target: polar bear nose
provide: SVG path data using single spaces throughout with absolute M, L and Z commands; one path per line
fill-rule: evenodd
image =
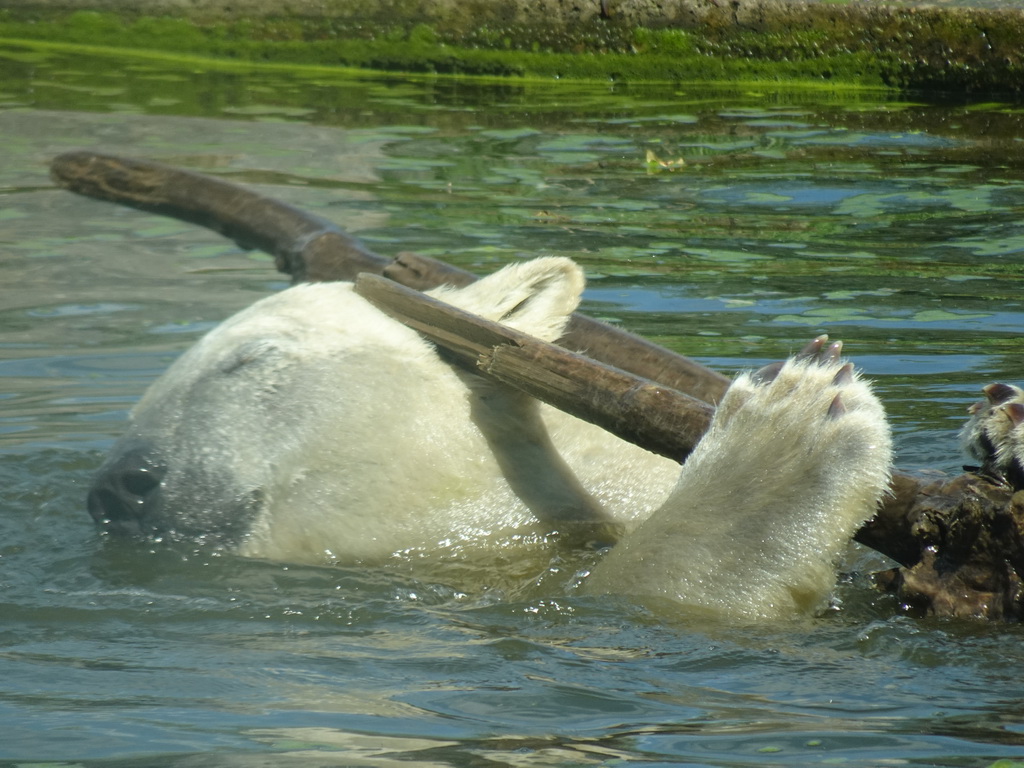
M 124 534 L 151 534 L 158 531 L 160 527 L 157 522 L 161 516 L 161 482 L 167 471 L 166 467 L 152 459 L 152 455 L 143 448 L 133 447 L 113 457 L 105 463 L 94 480 L 87 497 L 88 511 L 96 522 L 112 532 Z

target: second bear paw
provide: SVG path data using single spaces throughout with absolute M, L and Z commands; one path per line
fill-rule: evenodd
M 981 463 L 980 467 L 966 467 L 1019 490 L 1024 488 L 1024 389 L 1008 384 L 994 383 L 983 388 L 986 400 L 975 403 L 968 409 L 970 417 L 960 433 L 961 444 L 967 454 Z

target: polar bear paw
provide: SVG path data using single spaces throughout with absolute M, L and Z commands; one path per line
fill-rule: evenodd
M 820 336 L 791 359 L 739 376 L 724 395 L 709 429 L 682 468 L 678 484 L 666 503 L 610 553 L 592 574 L 592 591 L 660 595 L 681 603 L 750 618 L 789 615 L 819 607 L 834 585 L 834 564 L 859 526 L 872 515 L 888 488 L 891 459 L 891 439 L 883 408 L 867 382 L 841 356 L 842 344 Z
M 842 341 L 829 344 L 827 335 L 812 340 L 801 352 L 784 362 L 772 364 L 737 378 L 720 404 L 711 429 L 692 458 L 700 462 L 711 460 L 758 477 L 762 504 L 773 505 L 784 498 L 797 507 L 807 507 L 812 503 L 832 514 L 840 511 L 847 525 L 858 525 L 870 516 L 887 485 L 891 458 L 891 441 L 883 407 L 867 382 L 860 377 L 852 363 L 842 360 Z M 708 456 L 698 456 L 703 447 Z
M 869 388 L 856 375 L 852 363 L 841 361 L 842 341 L 837 341 L 829 345 L 827 334 L 816 338 L 790 359 L 770 364 L 752 373 L 742 375 L 731 385 L 716 414 L 720 426 L 725 426 L 741 409 L 766 407 L 771 411 L 789 411 L 792 397 L 810 409 L 813 402 L 829 396 L 828 408 L 819 415 L 837 418 L 847 411 L 849 405 L 875 407 L 877 403 Z M 804 415 L 795 412 L 801 427 L 808 426 Z M 748 401 L 753 398 L 760 402 L 748 405 Z
M 997 482 L 1018 489 L 1024 489 L 1024 390 L 1017 386 L 1001 383 L 993 383 L 983 388 L 986 399 L 967 408 L 970 416 L 960 433 L 961 445 L 967 454 L 981 463 L 979 467 L 964 467 L 990 477 Z

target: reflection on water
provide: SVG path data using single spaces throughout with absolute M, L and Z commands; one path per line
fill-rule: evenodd
M 249 563 L 219 552 L 101 540 L 83 511 L 83 488 L 137 396 L 174 356 L 220 318 L 285 283 L 267 259 L 188 225 L 75 197 L 51 187 L 45 165 L 58 151 L 87 147 L 149 157 L 240 180 L 336 221 L 385 254 L 414 249 L 481 271 L 536 253 L 568 254 L 584 265 L 591 280 L 584 307 L 727 372 L 781 357 L 821 330 L 840 338 L 877 383 L 896 428 L 901 467 L 956 469 L 955 431 L 981 385 L 996 379 L 1023 380 L 1024 160 L 1022 112 L 1000 104 L 971 107 L 900 102 L 872 92 L 786 92 L 531 83 L 487 83 L 290 71 L 218 70 L 0 48 L 0 252 L 0 487 L 4 489 L 0 539 L 0 760 L 108 765 L 581 765 L 637 762 L 727 765 L 989 765 L 999 758 L 1024 759 L 1020 628 L 910 619 L 854 576 L 840 584 L 834 608 L 815 622 L 754 628 L 667 625 L 625 601 L 588 601 L 566 593 L 557 561 L 529 599 L 494 592 L 467 594 L 395 573 Z M 871 554 L 853 553 L 851 569 L 877 565 Z

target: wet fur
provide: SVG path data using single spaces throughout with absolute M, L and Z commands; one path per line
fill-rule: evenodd
M 607 556 L 594 572 L 588 590 L 657 595 L 716 612 L 738 613 L 750 617 L 777 617 L 814 609 L 826 597 L 834 582 L 834 563 L 858 527 L 872 515 L 888 483 L 892 444 L 883 409 L 867 383 L 838 358 L 837 346 L 754 374 L 742 374 L 728 389 L 709 430 L 682 468 L 676 487 L 664 505 Z

